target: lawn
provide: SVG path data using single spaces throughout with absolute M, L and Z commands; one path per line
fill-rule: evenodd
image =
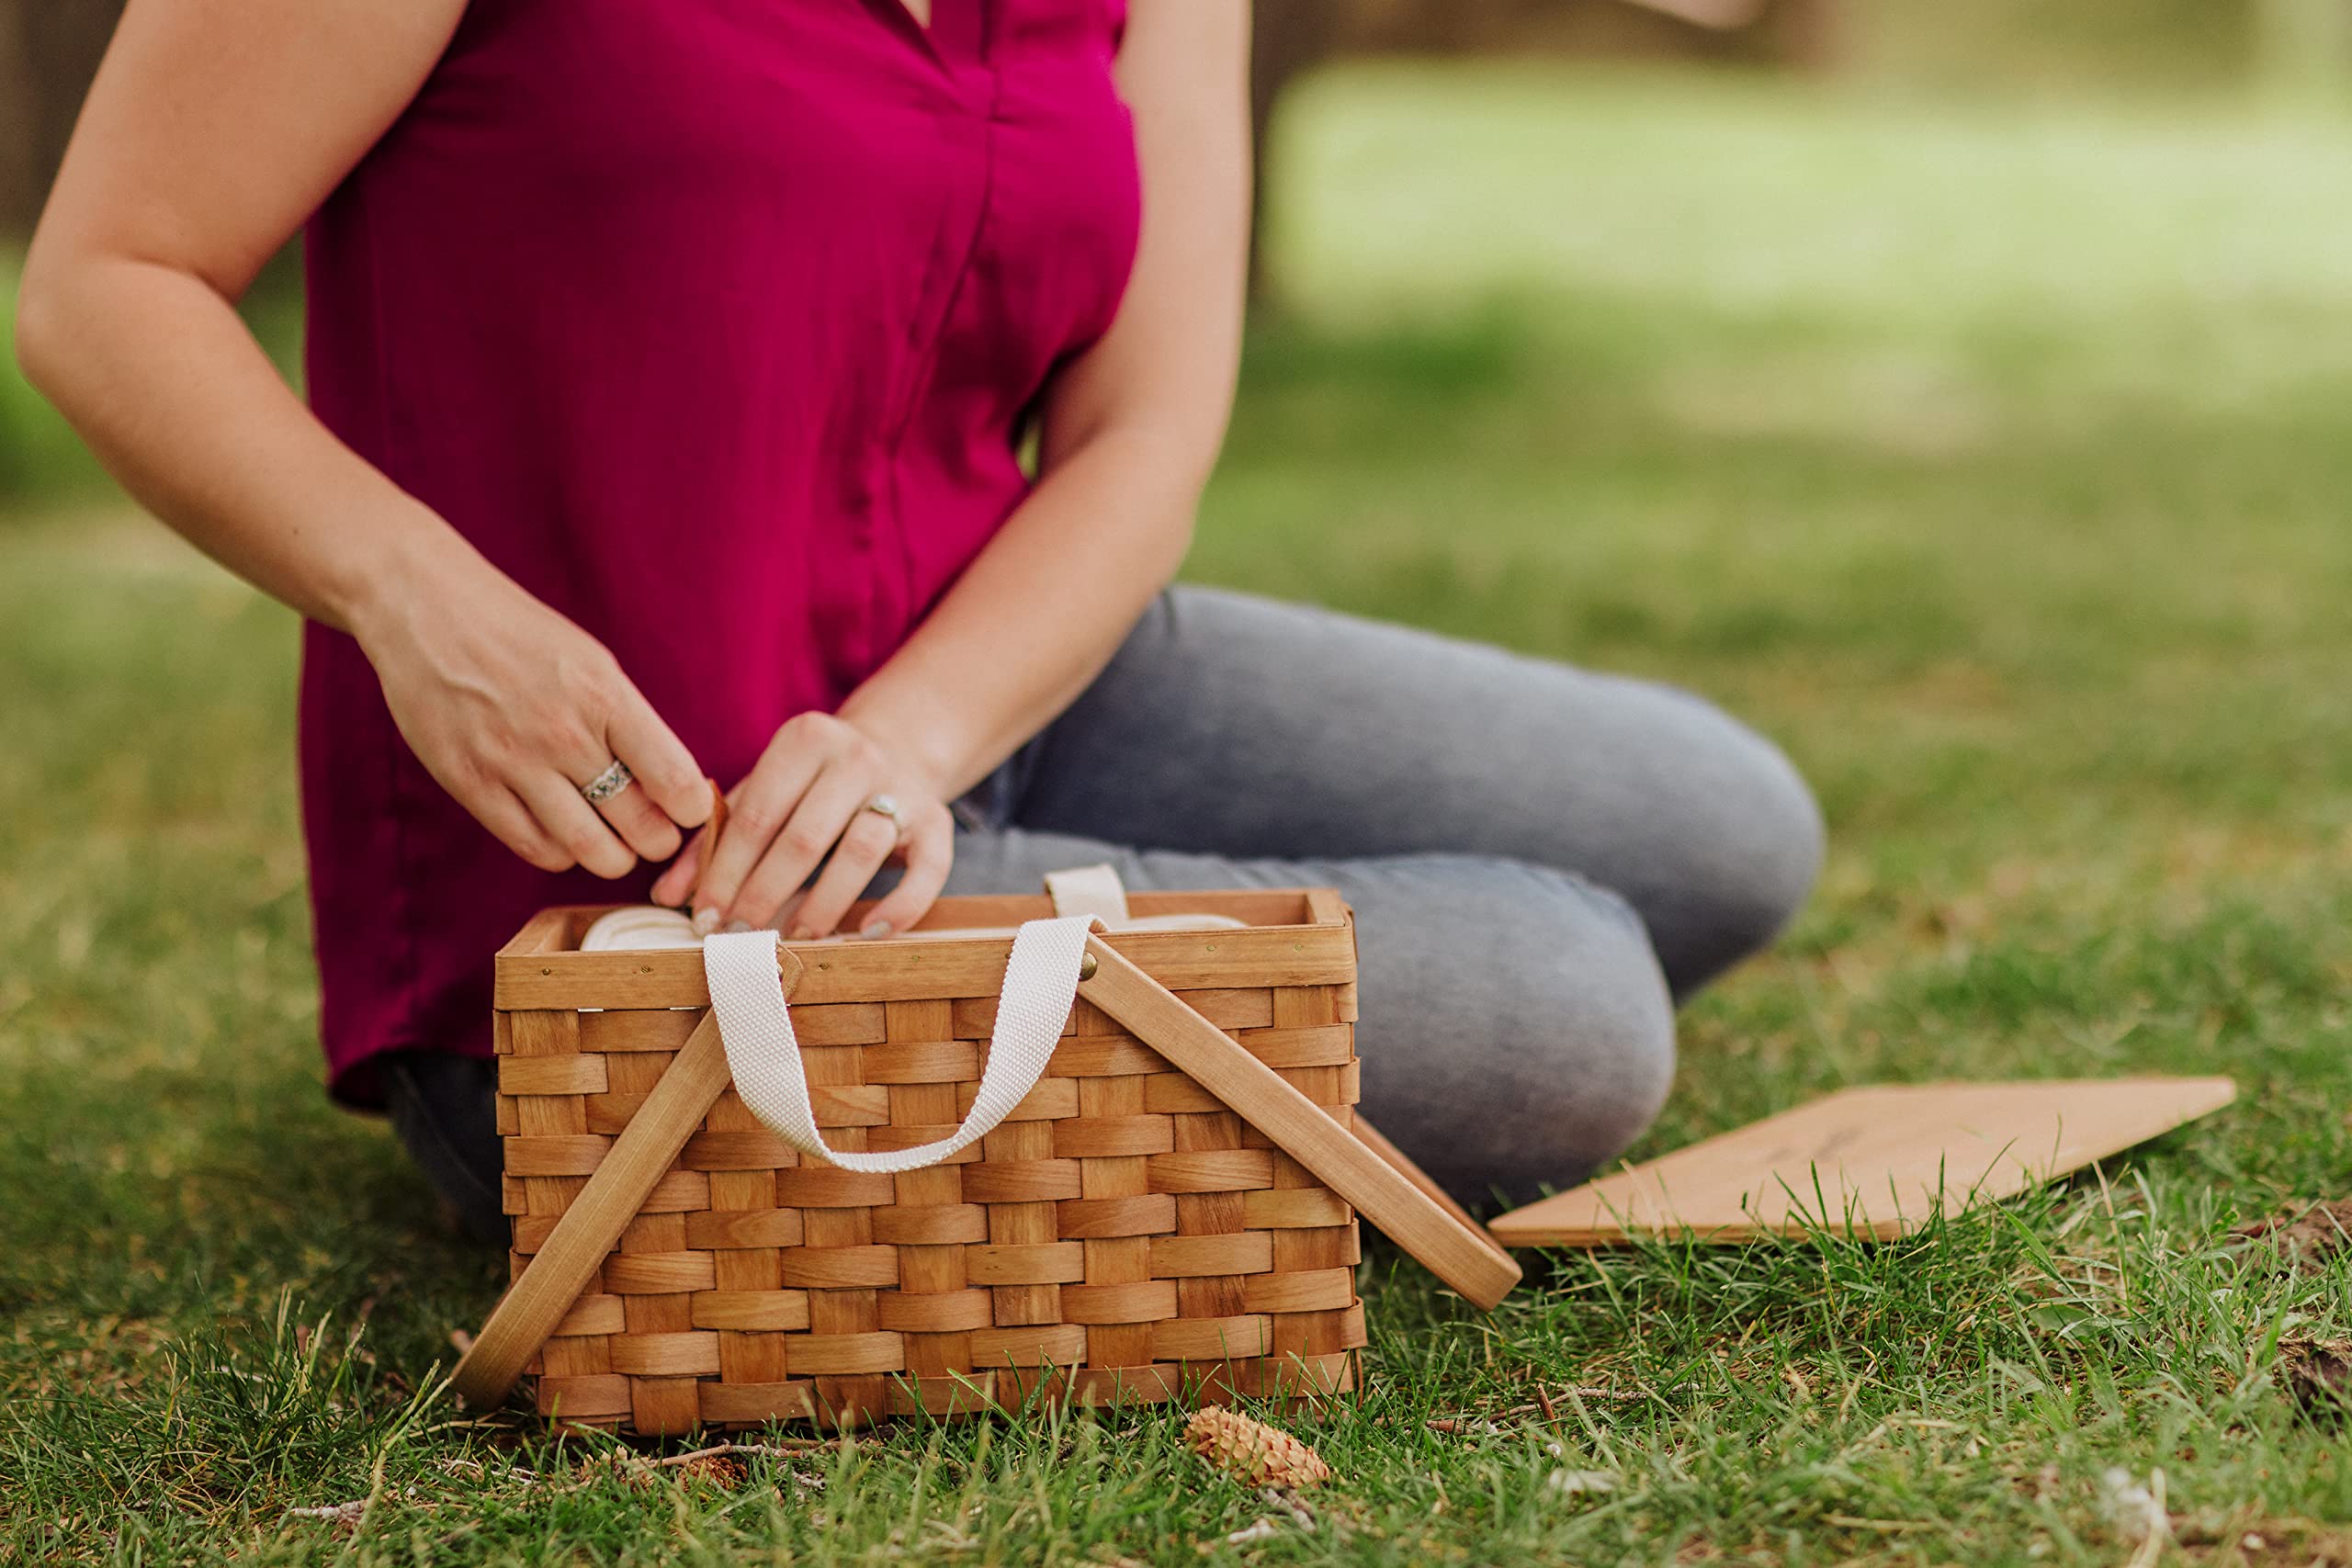
M 1310 83 L 1283 121 L 1273 266 L 1283 303 L 1254 339 L 1230 456 L 1206 507 L 1192 574 L 1690 682 L 1781 738 L 1820 786 L 1836 840 L 1820 894 L 1788 942 L 1689 1010 L 1679 1091 L 1642 1153 L 1665 1150 L 1833 1087 L 1882 1079 L 2229 1070 L 2238 1107 L 2061 1190 L 1893 1245 L 1645 1251 L 1545 1260 L 1491 1318 L 1467 1312 L 1385 1250 L 1366 1267 L 1374 1346 L 1362 1402 L 1287 1418 L 1335 1467 L 1312 1529 L 1191 1460 L 1163 1413 L 901 1430 L 708 1479 L 470 1423 L 431 1392 L 453 1328 L 480 1322 L 500 1268 L 442 1239 L 386 1133 L 323 1104 L 289 765 L 293 622 L 108 502 L 62 503 L 0 536 L 0 1562 L 1552 1562 L 2352 1563 L 2352 1462 L 2333 1423 L 2297 1402 L 2281 1345 L 2352 1336 L 2352 1262 L 2234 1240 L 2238 1222 L 2352 1187 L 2352 126 L 2203 110 L 1908 102 L 1765 82 L 1385 68 Z M 2170 1540 L 2142 1542 L 2129 1487 L 2163 1498 Z

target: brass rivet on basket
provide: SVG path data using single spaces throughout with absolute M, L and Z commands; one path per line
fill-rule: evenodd
M 1082 953 L 1078 974 L 1079 980 L 1082 982 L 1092 978 L 1098 971 L 1099 965 L 1096 955 L 1091 952 Z

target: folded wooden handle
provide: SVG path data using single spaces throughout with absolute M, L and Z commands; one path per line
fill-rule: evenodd
M 1101 939 L 1092 935 L 1087 944 L 1096 970 L 1081 978 L 1080 993 L 1243 1117 L 1460 1293 L 1482 1308 L 1493 1308 L 1522 1277 L 1519 1264 L 1457 1208 L 1436 1200 L 1276 1073 Z

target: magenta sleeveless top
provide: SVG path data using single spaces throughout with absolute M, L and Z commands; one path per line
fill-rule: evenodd
M 1125 0 L 938 0 L 926 30 L 895 0 L 475 0 L 449 49 L 408 108 L 309 225 L 309 393 L 325 423 L 533 592 L 601 638 L 710 773 L 733 783 L 795 713 L 831 709 L 889 656 L 1027 493 L 1016 450 L 1023 420 L 1054 368 L 1109 326 L 1134 256 L 1140 198 L 1131 125 L 1111 79 Z M 403 745 L 357 645 L 316 625 L 306 632 L 300 708 L 301 778 L 331 1088 L 355 1104 L 380 1099 L 368 1058 L 390 1049 L 488 1052 L 492 953 L 541 906 L 643 897 L 654 867 L 621 884 L 529 868 L 447 796 Z

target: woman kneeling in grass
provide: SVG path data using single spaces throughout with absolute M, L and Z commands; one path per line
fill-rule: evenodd
M 1246 8 L 1240 0 L 130 0 L 27 263 L 17 343 L 26 367 L 134 492 L 205 550 L 305 615 L 300 764 L 332 1091 L 352 1105 L 386 1106 L 422 1167 L 478 1234 L 502 1236 L 488 1039 L 490 953 L 545 904 L 693 897 L 700 923 L 831 934 L 878 874 L 896 878 L 856 935 L 905 931 L 942 892 L 1031 891 L 1046 870 L 1108 860 L 1134 888 L 1329 885 L 1358 911 L 1366 1112 L 1461 1194 L 1572 1180 L 1626 1145 L 1656 1112 L 1672 1075 L 1672 1002 L 1768 942 L 1809 890 L 1821 849 L 1815 803 L 1774 747 L 1690 694 L 1297 606 L 1170 584 L 1224 433 L 1235 373 L 1247 243 Z M 288 392 L 232 304 L 298 228 L 307 235 L 309 408 Z M 706 772 L 729 782 L 731 824 L 705 868 Z

